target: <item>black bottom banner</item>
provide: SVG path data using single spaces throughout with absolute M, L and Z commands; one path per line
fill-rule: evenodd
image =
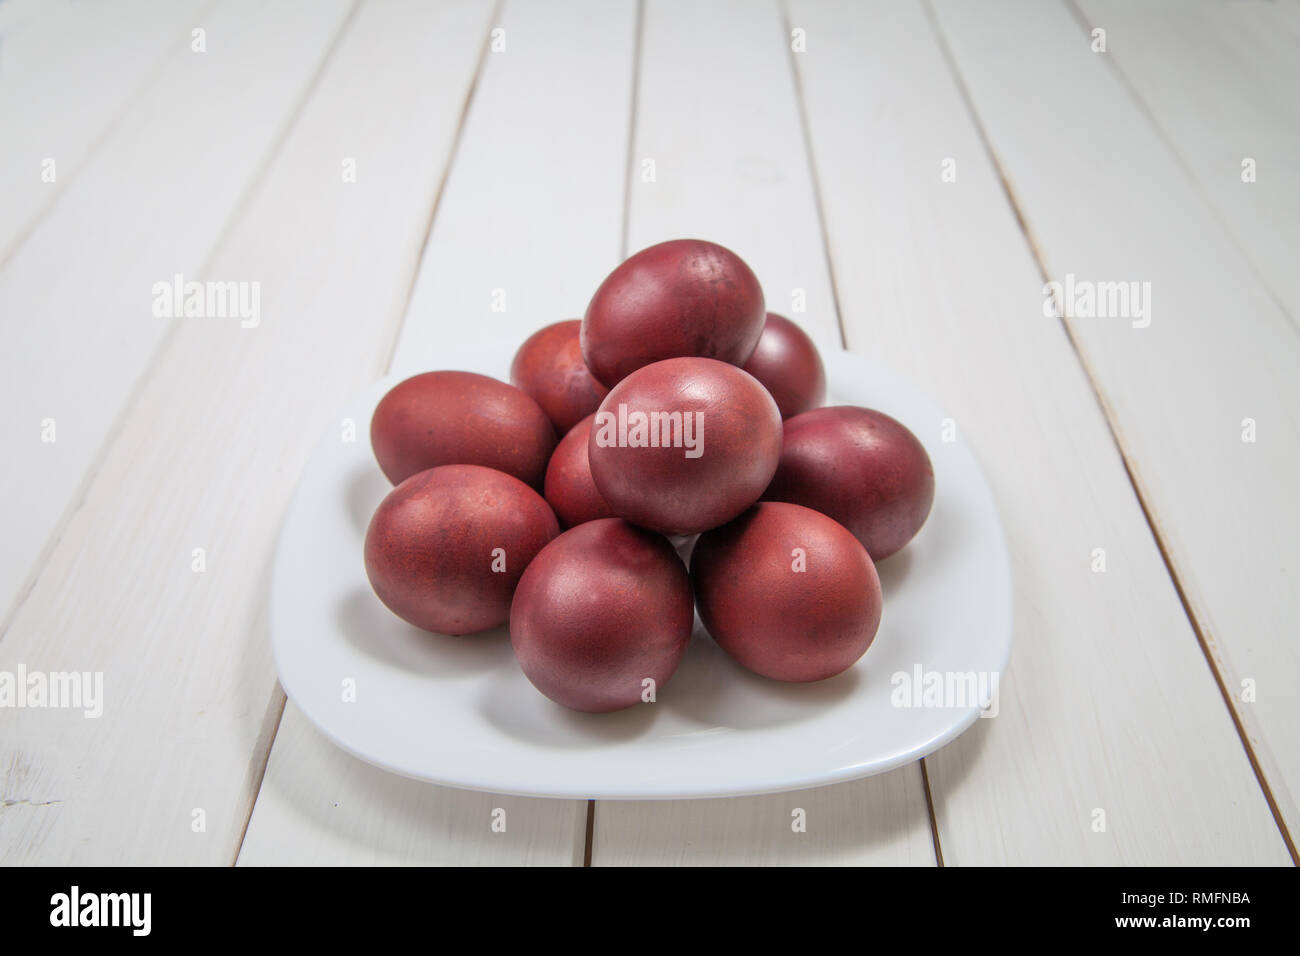
M 575 941 L 609 939 L 622 923 L 630 945 L 661 946 L 674 923 L 694 936 L 718 936 L 733 944 L 748 935 L 765 936 L 777 928 L 803 933 L 842 920 L 870 940 L 873 926 L 907 934 L 922 932 L 927 943 L 951 939 L 992 943 L 1008 940 L 1122 938 L 1184 942 L 1194 935 L 1228 945 L 1258 930 L 1287 933 L 1294 923 L 1299 883 L 1295 869 L 925 869 L 814 874 L 803 871 L 606 871 L 598 878 L 590 871 L 415 870 L 11 868 L 0 901 L 7 941 L 53 942 L 72 935 L 80 945 L 110 940 L 131 945 L 152 940 L 250 943 L 265 940 L 343 944 L 351 938 L 370 942 L 395 931 L 417 932 L 454 925 L 498 943 L 507 926 L 555 946 L 564 935 Z

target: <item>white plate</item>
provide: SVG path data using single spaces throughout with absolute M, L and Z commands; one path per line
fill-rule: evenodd
M 846 352 L 825 354 L 831 403 L 876 407 L 906 424 L 925 443 L 936 472 L 936 500 L 927 524 L 906 549 L 878 565 L 885 597 L 882 627 L 866 655 L 849 672 L 813 685 L 790 685 L 759 678 L 731 662 L 698 626 L 675 677 L 660 689 L 657 702 L 602 716 L 574 713 L 544 698 L 526 679 L 514 661 L 506 628 L 460 638 L 427 634 L 395 618 L 374 596 L 364 572 L 361 546 L 370 515 L 389 488 L 372 456 L 368 438 L 370 416 L 380 397 L 405 374 L 391 376 L 342 414 L 355 422 L 355 442 L 344 441 L 337 426 L 321 438 L 291 503 L 275 556 L 270 601 L 271 634 L 280 680 L 289 697 L 324 734 L 349 753 L 396 773 L 449 786 L 525 795 L 599 799 L 707 797 L 800 789 L 879 773 L 918 759 L 951 741 L 979 717 L 979 703 L 950 697 L 919 707 L 895 706 L 916 674 L 1000 674 L 1008 662 L 1012 631 L 1012 595 L 1008 554 L 992 496 L 975 459 L 961 441 L 941 441 L 943 415 L 930 401 L 896 376 Z M 496 346 L 440 354 L 433 367 L 465 369 L 505 378 L 513 349 Z M 349 680 L 356 700 L 344 700 Z

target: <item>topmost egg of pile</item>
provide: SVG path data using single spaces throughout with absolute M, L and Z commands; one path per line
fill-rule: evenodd
M 640 367 L 669 358 L 695 356 L 715 359 L 739 366 L 750 358 L 764 329 L 765 305 L 761 286 L 751 269 L 729 249 L 704 240 L 682 239 L 665 242 L 642 250 L 620 264 L 601 284 L 588 306 L 581 328 L 582 355 L 593 376 L 609 388 Z

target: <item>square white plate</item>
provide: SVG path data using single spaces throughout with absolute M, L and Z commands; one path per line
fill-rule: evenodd
M 818 684 L 784 684 L 758 677 L 730 662 L 698 624 L 686 656 L 655 702 L 604 716 L 574 713 L 546 699 L 528 682 L 514 661 L 506 627 L 462 638 L 428 634 L 392 616 L 373 594 L 364 571 L 361 546 L 370 516 L 390 487 L 374 460 L 367 437 L 372 411 L 384 393 L 407 375 L 386 378 L 341 415 L 356 422 L 356 441 L 346 443 L 337 427 L 320 439 L 290 506 L 275 555 L 270 602 L 271 636 L 280 679 L 288 695 L 324 734 L 349 753 L 392 772 L 448 786 L 534 796 L 607 799 L 708 797 L 801 789 L 883 772 L 922 757 L 951 741 L 978 718 L 982 703 L 964 690 L 1005 670 L 1012 637 L 1012 589 L 1007 549 L 990 490 L 973 456 L 962 443 L 941 441 L 942 414 L 930 401 L 899 378 L 849 353 L 824 351 L 831 403 L 876 407 L 907 425 L 925 445 L 935 467 L 936 495 L 932 514 L 914 542 L 878 566 L 884 592 L 883 625 L 866 655 L 849 671 Z M 440 354 L 436 367 L 471 370 L 505 379 L 513 350 L 499 345 Z

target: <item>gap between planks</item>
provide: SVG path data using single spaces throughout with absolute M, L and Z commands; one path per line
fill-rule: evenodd
M 629 254 L 631 207 L 636 160 L 635 155 L 635 144 L 640 94 L 640 83 L 645 7 L 645 0 L 637 0 L 633 54 L 630 107 L 626 148 L 626 166 L 620 260 L 626 259 Z M 590 858 L 590 843 L 588 849 L 588 866 Z
M 1151 507 L 1145 490 L 1119 429 L 1116 415 L 1100 389 L 1097 377 L 1080 348 L 1070 323 L 1062 314 L 1058 319 L 1099 407 L 1168 575 L 1210 670 L 1279 832 L 1294 864 L 1300 866 L 1300 854 L 1281 814 L 1270 785 L 1264 775 L 1247 733 L 1220 671 L 1211 653 L 1202 623 L 1191 607 L 1180 576 Z M 1045 258 L 998 154 L 993 145 L 935 14 L 931 0 L 925 0 L 922 7 L 988 157 L 996 170 L 1006 198 L 1044 283 L 1049 279 Z M 1128 82 L 1120 84 L 1148 119 L 1181 168 L 1183 162 Z M 1089 29 L 1072 0 L 1065 0 L 1084 29 Z M 1223 228 L 1223 223 L 1215 212 L 1215 221 Z M 935 839 L 938 852 L 938 835 L 936 826 Z M 930 794 L 927 780 L 927 799 Z
M 936 866 L 940 868 L 945 867 L 941 846 L 939 833 L 932 792 L 929 780 L 925 759 L 921 757 L 920 764 L 923 788 L 926 798 L 928 815 L 935 855 Z
M 236 866 L 245 841 L 257 799 L 260 794 L 270 761 L 273 744 L 278 734 L 287 704 L 287 696 L 277 679 L 268 713 L 275 711 L 272 720 L 264 720 L 263 730 L 258 736 L 254 751 L 250 759 L 250 767 L 255 767 L 252 780 L 244 796 L 247 806 L 237 842 L 228 864 L 232 868 Z
M 474 74 L 461 109 L 453 137 L 451 149 L 429 211 L 429 215 L 419 253 L 412 271 L 400 317 L 394 327 L 390 346 L 382 368 L 382 375 L 389 372 L 399 343 L 415 287 L 420 275 L 444 192 L 455 165 L 470 111 L 486 65 L 494 25 L 501 22 L 504 0 L 496 0 L 475 68 Z
M 591 869 L 594 849 L 594 831 L 596 807 L 596 800 L 588 800 L 586 810 L 585 840 L 582 867 Z
M 835 262 L 830 250 L 830 241 L 826 221 L 824 199 L 817 165 L 815 158 L 802 78 L 796 64 L 793 46 L 790 40 L 793 29 L 788 0 L 781 0 L 781 21 L 784 32 L 782 40 L 787 50 L 787 61 L 791 74 L 799 123 L 814 199 L 815 213 L 828 273 L 832 304 L 839 333 L 841 349 L 848 350 L 847 339 L 840 300 Z

